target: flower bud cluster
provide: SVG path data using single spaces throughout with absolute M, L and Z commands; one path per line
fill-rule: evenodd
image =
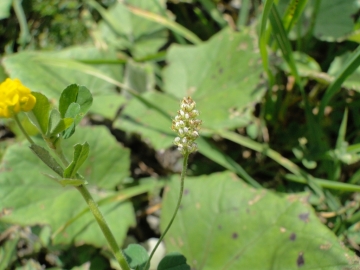
M 197 151 L 197 144 L 194 142 L 199 135 L 199 131 L 202 120 L 196 119 L 199 114 L 198 110 L 195 109 L 196 104 L 191 97 L 186 97 L 181 101 L 180 106 L 180 110 L 175 118 L 172 122 L 172 130 L 176 131 L 179 136 L 175 138 L 174 143 L 178 148 L 178 149 L 183 155 L 191 153 Z

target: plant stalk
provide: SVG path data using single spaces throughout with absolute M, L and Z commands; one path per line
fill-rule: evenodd
M 102 231 L 116 259 L 119 263 L 122 269 L 123 270 L 131 270 L 128 264 L 124 255 L 120 249 L 109 227 L 106 222 L 106 221 L 94 199 L 92 197 L 88 190 L 84 185 L 79 185 L 81 186 L 76 187 L 83 197 L 88 205 L 94 217 Z M 21 124 L 16 113 L 13 118 L 28 141 L 33 145 L 35 144 L 34 142 L 27 133 Z M 65 157 L 60 146 L 53 149 L 56 154 L 61 160 L 63 162 L 64 166 L 68 166 L 68 162 Z
M 181 174 L 180 185 L 180 189 L 179 196 L 176 208 L 172 217 L 170 221 L 160 238 L 152 251 L 146 264 L 144 269 L 147 270 L 150 264 L 150 262 L 156 250 L 162 241 L 164 237 L 170 228 L 177 214 L 178 210 L 180 207 L 181 202 L 183 194 L 184 186 L 184 182 L 187 170 L 189 153 L 185 153 L 184 156 L 183 165 Z
M 35 145 L 34 141 L 33 141 L 23 127 L 17 115 L 17 114 L 14 113 L 13 116 L 13 118 L 23 134 L 29 142 L 31 145 Z
M 101 229 L 114 254 L 115 257 L 119 263 L 122 269 L 123 270 L 130 270 L 130 268 L 128 264 L 124 255 L 120 249 L 111 231 L 97 205 L 88 190 L 84 185 L 79 185 L 81 186 L 76 187 L 83 197 L 88 205 L 93 215 Z

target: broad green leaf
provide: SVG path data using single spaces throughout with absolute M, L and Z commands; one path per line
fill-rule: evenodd
M 118 111 L 126 102 L 126 101 L 125 97 L 119 94 L 113 94 L 109 95 L 106 95 L 96 96 L 93 101 L 93 103 L 91 109 L 91 113 L 97 114 L 102 116 L 108 119 L 114 119 Z
M 42 134 L 46 134 L 48 129 L 50 108 L 51 106 L 48 99 L 45 95 L 36 92 L 32 92 L 36 99 L 36 103 L 34 107 L 31 111 L 27 113 L 31 122 L 37 127 Z
M 74 178 L 80 168 L 86 160 L 89 154 L 90 148 L 89 149 L 89 145 L 86 141 L 84 144 L 77 144 L 74 146 L 74 150 L 73 159 L 71 163 L 69 165 L 64 171 L 64 173 L 63 177 L 66 178 Z
M 129 88 L 135 90 L 138 94 L 153 90 L 155 86 L 155 81 L 154 66 L 149 63 L 137 63 L 129 60 L 126 64 L 124 78 L 124 85 Z
M 334 41 L 344 37 L 352 32 L 354 28 L 354 21 L 351 17 L 356 14 L 357 10 L 356 4 L 357 0 L 349 0 L 345 1 L 341 0 L 327 0 L 321 2 L 315 23 L 314 36 L 320 40 L 329 41 Z
M 0 198 L 0 208 L 9 214 L 0 217 L 1 222 L 11 223 L 23 225 L 46 224 L 50 225 L 53 231 L 57 230 L 70 220 L 77 216 L 87 205 L 78 191 L 72 187 L 63 187 L 41 173 L 47 173 L 51 174 L 51 170 L 35 155 L 31 152 L 25 144 L 15 144 L 7 149 L 0 166 Z M 122 181 L 129 173 L 129 151 L 120 146 L 106 129 L 102 127 L 79 128 L 72 138 L 64 142 L 64 148 L 71 150 L 71 146 L 82 141 L 88 141 L 91 146 L 91 152 L 89 158 L 84 164 L 80 172 L 89 183 L 90 194 L 97 200 L 113 195 L 112 189 Z M 54 244 L 91 244 L 99 247 L 108 245 L 91 213 L 87 211 L 81 218 L 76 220 L 54 239 Z M 115 200 L 110 200 L 100 206 L 100 207 L 119 244 L 123 243 L 129 227 L 135 224 L 134 211 L 130 202 L 119 202 Z
M 157 269 L 160 270 L 190 270 L 190 266 L 186 263 L 186 259 L 182 254 L 175 252 L 168 254 L 163 258 L 159 264 Z
M 196 101 L 198 110 L 200 111 L 204 126 L 215 128 L 232 128 L 244 126 L 249 122 L 250 118 L 248 114 L 247 109 L 253 108 L 253 104 L 259 101 L 262 97 L 265 90 L 257 87 L 261 71 L 261 61 L 257 51 L 256 42 L 254 35 L 250 30 L 244 29 L 241 33 L 235 32 L 226 28 L 206 42 L 197 46 L 172 45 L 168 51 L 166 61 L 168 65 L 163 72 L 165 91 L 180 100 L 186 96 L 191 96 Z
M 116 59 L 116 52 L 111 50 L 102 51 L 94 47 L 77 46 L 65 50 L 53 52 L 42 52 L 26 51 L 10 55 L 3 58 L 2 64 L 10 77 L 18 78 L 28 87 L 33 91 L 41 92 L 50 99 L 58 100 L 61 92 L 68 85 L 75 83 L 85 86 L 90 89 L 94 96 L 115 93 L 115 87 L 113 83 L 109 82 L 109 78 L 121 80 L 122 68 L 120 65 L 112 65 L 106 64 L 108 59 L 112 60 Z M 97 65 L 91 65 L 92 60 Z M 103 59 L 104 64 L 100 64 Z M 31 66 L 29 69 L 29 62 Z
M 344 247 L 333 233 L 319 220 L 311 206 L 306 201 L 306 197 L 294 194 L 286 196 L 280 196 L 270 191 L 251 188 L 229 171 L 200 177 L 190 177 L 186 179 L 183 199 L 178 213 L 173 224 L 165 238 L 165 242 L 169 252 L 177 251 L 183 253 L 192 269 L 252 269 L 256 270 L 265 269 L 287 270 L 304 269 L 359 269 L 359 260 L 354 253 Z M 165 194 L 162 213 L 161 227 L 162 231 L 169 221 L 176 205 L 179 187 L 179 176 L 174 176 Z
M 161 25 L 155 22 L 150 21 L 135 15 L 127 8 L 126 4 L 154 13 L 159 14 L 165 13 L 165 1 L 161 0 L 151 0 L 147 1 L 137 0 L 130 0 L 125 3 L 117 1 L 113 6 L 106 10 L 99 4 L 95 1 L 88 1 L 88 3 L 96 9 L 101 15 L 103 19 L 99 24 L 99 31 L 107 43 L 120 49 L 128 49 L 135 58 L 140 58 L 156 53 L 161 46 L 167 41 L 167 30 Z
M 254 41 L 249 33 L 235 33 L 227 28 L 204 44 L 197 46 L 173 46 L 167 57 L 168 66 L 164 74 L 167 93 L 151 92 L 140 95 L 144 99 L 158 108 L 152 107 L 136 99 L 131 100 L 114 125 L 122 130 L 141 134 L 144 140 L 150 142 L 155 149 L 163 149 L 170 146 L 176 134 L 171 131 L 171 119 L 179 109 L 179 101 L 185 96 L 191 95 L 197 103 L 197 108 L 200 112 L 200 118 L 206 126 L 214 128 L 229 128 L 245 126 L 251 118 L 251 112 L 250 105 L 260 100 L 263 95 L 263 89 L 256 89 L 257 82 L 261 71 L 259 58 L 253 47 Z
M 145 248 L 137 244 L 130 244 L 127 248 L 123 250 L 124 253 L 127 261 L 132 269 L 144 269 L 146 263 L 149 257 L 149 256 Z

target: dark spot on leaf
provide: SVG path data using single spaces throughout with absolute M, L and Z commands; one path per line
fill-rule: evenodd
M 219 68 L 219 74 L 222 74 L 223 72 L 223 68 Z
M 295 241 L 296 239 L 296 234 L 294 233 L 292 233 L 289 238 L 291 241 Z
M 303 266 L 305 262 L 304 257 L 304 256 L 303 252 L 300 252 L 297 259 L 297 266 L 299 267 Z
M 300 215 L 298 216 L 300 220 L 304 221 L 306 224 L 309 220 L 309 213 L 300 213 L 302 214 L 298 214 Z
M 222 230 L 222 226 L 220 225 L 218 225 L 218 229 L 221 230 Z
M 233 233 L 232 236 L 233 239 L 237 239 L 238 238 L 238 234 L 237 233 Z
M 183 195 L 188 195 L 189 194 L 189 190 L 187 189 L 185 189 L 183 193 Z

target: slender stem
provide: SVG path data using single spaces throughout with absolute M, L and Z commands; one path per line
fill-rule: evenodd
M 144 269 L 147 270 L 151 260 L 156 250 L 166 234 L 170 228 L 176 216 L 181 203 L 184 187 L 184 181 L 186 174 L 187 170 L 189 153 L 185 153 L 184 156 L 182 171 L 181 173 L 180 188 L 179 196 L 176 208 L 172 217 L 169 223 L 158 241 L 156 245 L 152 251 L 146 264 Z
M 111 231 L 97 205 L 88 190 L 84 185 L 83 185 L 76 187 L 82 195 L 88 205 L 96 220 L 102 231 L 112 250 L 114 254 L 122 269 L 123 270 L 130 270 L 130 268 L 128 264 L 124 255 L 120 249 Z
M 85 185 L 80 185 L 75 188 L 81 193 L 94 217 L 103 233 L 116 259 L 120 265 L 123 270 L 131 270 L 128 264 L 124 255 L 120 249 L 106 221 L 97 204 L 91 195 Z M 59 158 L 66 168 L 69 164 L 69 163 L 65 156 L 63 152 L 59 140 L 53 147 L 49 146 Z M 44 140 L 48 143 L 46 139 Z
M 23 127 L 17 115 L 17 114 L 14 113 L 13 116 L 13 118 L 19 127 L 21 131 L 24 135 L 31 145 L 35 145 L 34 141 L 33 141 Z

